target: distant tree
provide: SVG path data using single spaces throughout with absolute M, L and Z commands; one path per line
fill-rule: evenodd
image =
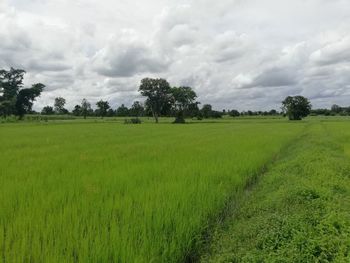
M 111 108 L 107 111 L 107 117 L 112 117 L 116 116 L 116 111 Z
M 24 115 L 24 114 L 32 112 L 32 108 L 34 100 L 39 96 L 45 87 L 46 86 L 40 83 L 39 83 L 38 84 L 34 84 L 31 88 L 27 88 L 19 90 L 17 97 L 15 106 L 17 115 L 18 115 L 20 119 L 22 119 Z
M 39 97 L 45 86 L 41 83 L 35 84 L 30 88 L 23 88 L 23 80 L 25 72 L 24 70 L 11 68 L 10 70 L 0 70 L 0 115 L 5 117 L 12 114 L 19 116 L 20 119 L 27 113 L 31 112 L 32 110 L 33 103 L 37 97 Z
M 304 117 L 308 116 L 310 114 L 311 108 L 311 104 L 308 99 L 302 96 L 298 96 L 292 97 L 293 96 L 288 96 L 282 103 L 282 108 L 285 114 L 288 116 L 289 120 L 300 120 Z
M 129 111 L 130 116 L 139 117 L 144 115 L 145 110 L 143 106 L 139 101 L 135 101 L 132 105 Z
M 269 111 L 268 114 L 269 115 L 278 115 L 278 112 L 274 109 L 273 109 Z
M 346 107 L 345 110 L 346 114 L 349 115 L 350 115 L 350 107 Z
M 82 101 L 81 106 L 81 114 L 84 118 L 85 120 L 87 116 L 91 114 L 92 110 L 91 108 L 91 104 L 84 98 Z
M 66 103 L 66 100 L 62 97 L 58 97 L 56 98 L 55 99 L 54 105 L 54 109 L 57 115 L 58 114 L 63 114 L 67 113 L 67 111 L 64 107 Z
M 129 110 L 123 103 L 121 106 L 117 108 L 116 113 L 116 115 L 120 117 L 124 117 L 129 116 Z
M 235 110 L 231 110 L 230 112 L 229 110 L 229 115 L 232 117 L 239 117 L 240 115 L 239 111 Z
M 199 106 L 197 106 L 201 103 L 199 102 L 196 102 L 189 104 L 187 110 L 186 108 L 186 113 L 185 115 L 190 117 L 193 118 L 195 117 L 200 118 L 200 113 Z
M 80 116 L 82 113 L 82 107 L 79 105 L 75 105 L 74 110 L 73 108 L 72 114 L 76 116 Z
M 106 116 L 109 109 L 110 109 L 110 105 L 109 105 L 108 101 L 105 101 L 101 100 L 97 102 L 96 105 L 98 108 L 97 107 L 97 112 L 98 116 L 104 117 Z
M 335 113 L 331 112 L 331 110 L 327 109 L 314 109 L 312 110 L 311 110 L 310 114 L 315 115 L 321 115 L 330 116 L 330 115 Z
M 201 110 L 201 112 L 204 118 L 208 118 L 212 117 L 212 106 L 210 104 L 207 104 L 203 105 L 203 106 Z
M 41 114 L 44 115 L 53 115 L 54 113 L 54 111 L 53 107 L 49 106 L 46 106 L 42 109 Z
M 212 111 L 211 113 L 211 117 L 214 118 L 222 118 L 223 114 L 223 112 L 219 111 Z
M 333 106 L 332 104 L 331 111 L 337 114 L 341 113 L 342 111 L 342 107 L 341 107 L 338 105 L 334 104 Z
M 158 79 L 144 78 L 141 82 L 139 89 L 140 93 L 147 98 L 146 104 L 147 103 L 151 111 L 156 123 L 158 123 L 158 119 L 163 109 L 168 105 L 172 98 L 171 88 L 168 82 L 164 79 Z
M 185 115 L 190 106 L 190 105 L 194 103 L 197 96 L 196 94 L 191 87 L 173 87 L 171 90 L 173 96 L 175 112 L 176 112 L 176 118 L 175 123 L 184 123 L 185 121 Z

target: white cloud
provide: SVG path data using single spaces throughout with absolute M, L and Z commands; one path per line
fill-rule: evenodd
M 267 0 L 222 0 L 213 4 L 212 0 L 153 0 L 145 2 L 136 1 L 58 0 L 0 0 L 0 68 L 19 67 L 27 69 L 26 83 L 43 82 L 48 88 L 36 104 L 37 108 L 51 104 L 55 96 L 65 96 L 71 108 L 85 96 L 93 103 L 101 98 L 110 100 L 113 105 L 129 104 L 139 96 L 137 91 L 140 80 L 146 76 L 167 78 L 173 85 L 191 85 L 197 92 L 202 103 L 212 103 L 216 108 L 261 109 L 277 108 L 285 95 L 301 94 L 312 97 L 314 106 L 329 106 L 334 103 L 347 103 L 350 98 L 349 90 L 350 76 L 350 5 L 347 0 L 327 1 L 323 0 L 293 1 Z
M 327 65 L 342 63 L 346 63 L 350 64 L 350 35 L 333 42 L 327 44 L 323 47 L 313 52 L 310 56 L 311 61 L 320 66 Z

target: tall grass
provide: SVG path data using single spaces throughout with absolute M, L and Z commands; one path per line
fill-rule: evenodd
M 265 123 L 239 122 L 231 123 L 181 125 L 125 125 L 113 123 L 31 124 L 0 125 L 0 261 L 10 262 L 180 262 L 200 244 L 201 232 L 207 227 L 208 223 L 222 208 L 227 199 L 241 192 L 248 180 L 286 144 L 300 132 L 304 124 L 277 122 Z

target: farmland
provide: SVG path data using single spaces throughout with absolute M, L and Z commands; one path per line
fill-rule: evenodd
M 201 233 L 232 196 L 239 195 L 247 183 L 252 178 L 286 145 L 302 131 L 305 124 L 276 121 L 264 121 L 260 123 L 248 122 L 180 125 L 160 124 L 125 125 L 116 123 L 10 124 L 1 126 L 1 179 L 0 192 L 1 212 L 0 216 L 1 228 L 0 238 L 1 257 L 4 262 L 174 262 L 185 260 L 200 244 Z
M 244 196 L 240 206 L 234 210 L 227 221 L 217 233 L 214 238 L 208 253 L 202 258 L 202 262 L 350 262 L 350 204 L 349 200 L 350 192 L 349 132 L 350 124 L 346 122 L 336 122 L 332 121 L 314 123 L 305 130 L 302 137 L 294 144 L 290 146 L 288 150 L 261 179 L 258 185 Z
M 127 125 L 114 121 L 65 121 L 29 123 L 1 124 L 0 179 L 0 261 L 5 262 L 182 262 L 195 259 L 197 254 L 205 247 L 204 240 L 217 224 L 223 224 L 214 236 L 208 255 L 203 255 L 203 261 L 218 262 L 252 256 L 252 262 L 260 256 L 268 258 L 271 253 L 268 249 L 257 250 L 250 238 L 261 228 L 262 244 L 268 235 L 268 227 L 265 223 L 270 221 L 277 233 L 279 229 L 271 219 L 269 211 L 276 211 L 277 215 L 299 226 L 303 224 L 303 209 L 314 212 L 316 218 L 320 213 L 319 206 L 326 206 L 326 215 L 336 213 L 344 222 L 349 216 L 347 208 L 340 205 L 349 197 L 348 187 L 343 185 L 350 150 L 347 142 L 350 136 L 348 123 L 340 120 L 332 121 L 309 120 L 298 122 L 289 122 L 283 119 L 238 120 L 209 123 L 193 123 L 185 125 L 175 125 L 168 123 L 155 124 Z M 317 207 L 303 200 L 296 202 L 306 188 L 306 200 L 309 193 L 319 195 Z M 343 235 L 338 244 L 349 242 L 348 227 L 345 223 Z M 293 251 L 293 238 L 289 247 L 283 247 L 283 240 L 280 251 L 274 254 L 281 257 L 283 251 Z M 224 210 L 227 214 L 224 223 L 218 223 Z M 306 222 L 304 232 L 315 234 Z M 294 221 L 287 217 L 289 211 L 295 212 Z M 324 233 L 322 242 L 327 243 L 328 234 Z M 335 189 L 339 195 L 332 195 L 329 189 Z M 345 253 L 346 247 L 333 253 Z M 331 184 L 322 183 L 332 177 Z

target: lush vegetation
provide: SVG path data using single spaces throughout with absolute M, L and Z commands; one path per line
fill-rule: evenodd
M 164 79 L 142 79 L 138 92 L 145 97 L 144 103 L 135 100 L 130 109 L 123 104 L 114 111 L 108 101 L 101 100 L 96 103 L 96 110 L 86 98 L 70 112 L 63 97 L 55 98 L 53 106 L 45 106 L 39 114 L 33 110 L 33 103 L 45 89 L 45 85 L 38 83 L 28 88 L 23 86 L 24 70 L 0 70 L 0 183 L 0 262 L 192 262 L 201 258 L 205 262 L 346 262 L 350 260 L 349 188 L 350 124 L 342 117 L 313 117 L 300 121 L 310 115 L 349 115 L 349 108 L 333 105 L 331 109 L 312 109 L 310 101 L 303 96 L 287 97 L 282 103 L 282 111 L 260 111 L 214 110 L 210 104 L 204 104 L 200 110 L 196 92 L 190 87 L 173 87 Z M 268 171 L 257 187 L 253 187 L 268 167 Z M 186 118 L 191 120 L 189 125 L 171 125 L 171 123 L 185 123 Z M 289 122 L 281 117 L 286 117 L 300 122 Z M 163 125 L 152 125 L 153 120 Z
M 249 194 L 244 197 L 240 208 L 232 209 L 230 218 L 215 237 L 209 254 L 203 257 L 203 262 L 350 262 L 350 256 L 350 179 L 349 175 L 350 169 L 349 159 L 350 155 L 350 124 L 346 122 L 338 122 L 311 123 L 297 142 L 281 154 L 277 162 L 269 168 L 269 172 L 262 177 L 261 181 L 256 188 L 250 189 Z
M 35 101 L 36 97 L 40 96 L 41 93 L 45 87 L 45 85 L 38 83 L 34 84 L 29 88 L 23 88 L 23 80 L 25 72 L 24 70 L 11 68 L 9 71 L 5 70 L 0 70 L 0 116 L 6 117 L 11 115 L 15 115 L 22 119 L 25 114 L 32 111 L 33 102 Z
M 288 144 L 304 129 L 305 122 L 289 123 L 282 120 L 242 121 L 180 125 L 162 124 L 127 125 L 109 122 L 40 123 L 2 124 L 0 131 L 1 158 L 0 175 L 1 180 L 0 189 L 0 257 L 3 262 L 181 262 L 195 253 L 201 245 L 203 234 L 228 201 L 240 196 L 249 182 Z

